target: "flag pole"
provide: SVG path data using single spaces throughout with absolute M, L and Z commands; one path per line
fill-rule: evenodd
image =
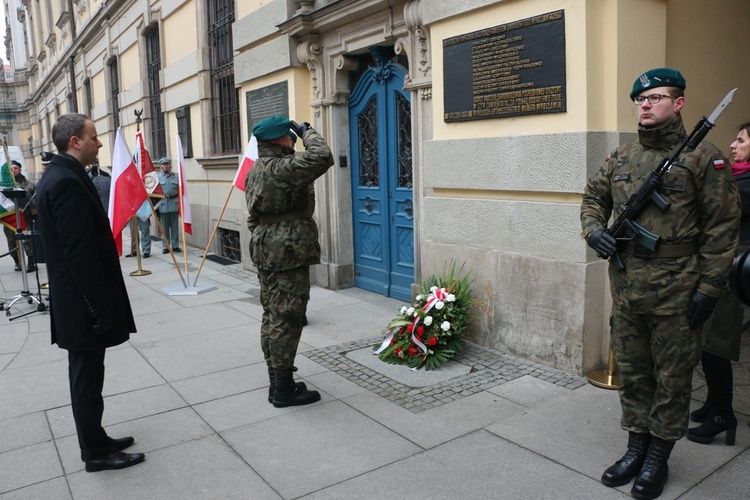
M 185 278 L 184 278 L 178 263 L 177 262 L 174 253 L 161 223 L 157 212 L 152 202 L 150 197 L 147 199 L 154 215 L 157 224 L 165 244 L 169 250 L 169 253 L 177 270 L 184 287 L 188 289 L 188 284 L 186 284 Z
M 203 266 L 210 247 L 218 230 L 220 221 L 221 221 L 229 201 L 235 185 L 231 185 L 230 189 L 221 211 L 218 218 L 215 226 L 209 239 L 205 250 L 200 263 L 193 286 L 196 287 L 198 279 Z
M 178 157 L 178 168 L 179 172 L 178 185 L 178 199 L 180 208 L 181 222 L 181 235 L 185 273 L 187 281 L 186 289 L 189 285 L 189 275 L 188 260 L 186 242 L 185 230 L 184 215 L 185 213 L 182 184 L 184 179 L 184 174 L 183 167 Z
M 137 270 L 130 273 L 130 276 L 143 276 L 150 275 L 151 271 L 142 269 L 142 254 L 140 236 L 140 230 L 137 223 L 137 215 L 134 215 L 131 220 L 131 240 L 135 240 L 135 254 L 137 258 Z M 136 118 L 136 131 L 139 132 L 142 121 L 141 116 L 144 110 L 134 110 Z M 142 159 L 138 154 L 138 163 L 135 167 L 139 170 L 139 174 L 142 182 L 142 169 L 141 165 Z M 131 249 L 134 247 L 131 241 Z

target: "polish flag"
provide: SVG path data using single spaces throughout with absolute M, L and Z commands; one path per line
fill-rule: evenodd
M 123 137 L 121 128 L 117 129 L 112 162 L 112 175 L 108 211 L 112 233 L 116 243 L 118 255 L 122 255 L 122 231 L 139 208 L 146 200 L 148 196 L 131 154 Z
M 250 139 L 239 167 L 233 182 L 234 186 L 244 192 L 247 175 L 259 157 L 257 138 L 253 135 Z
M 190 204 L 187 189 L 185 178 L 184 169 L 185 163 L 183 149 L 180 138 L 178 133 L 177 137 L 178 159 L 177 171 L 178 179 L 179 193 L 180 195 L 178 199 L 179 203 L 178 207 L 179 213 L 182 218 L 185 232 L 192 235 L 192 220 L 190 208 Z
M 149 195 L 154 195 L 163 197 L 163 191 L 158 179 L 158 177 L 149 154 L 145 147 L 142 134 L 139 130 L 136 134 L 136 164 L 143 180 L 144 185 Z

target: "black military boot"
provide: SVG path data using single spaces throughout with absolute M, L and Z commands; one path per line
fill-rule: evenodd
M 601 478 L 601 482 L 607 486 L 612 487 L 622 486 L 630 482 L 640 471 L 646 457 L 651 439 L 650 433 L 643 433 L 629 432 L 627 451 L 621 459 L 611 466 L 607 468 Z
M 631 495 L 636 498 L 646 500 L 655 499 L 661 495 L 668 478 L 668 460 L 675 443 L 674 441 L 667 441 L 657 437 L 652 436 L 647 455 L 640 472 L 634 483 L 631 491 Z
M 280 408 L 285 407 L 310 404 L 320 400 L 320 395 L 318 391 L 309 391 L 305 389 L 300 389 L 294 380 L 292 371 L 286 370 L 275 370 L 275 390 L 272 403 L 274 407 Z
M 273 404 L 273 399 L 275 392 L 275 387 L 276 379 L 275 370 L 269 367 L 268 370 L 270 384 L 269 385 L 269 389 L 268 402 Z M 296 386 L 303 391 L 307 389 L 306 383 L 302 382 L 296 382 Z

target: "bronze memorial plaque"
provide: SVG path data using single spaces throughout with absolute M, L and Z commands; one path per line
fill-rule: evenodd
M 263 119 L 277 114 L 285 116 L 289 115 L 288 92 L 288 83 L 284 81 L 274 84 L 246 92 L 247 119 L 248 123 L 248 130 L 252 131 L 254 124 Z
M 564 11 L 560 10 L 450 38 L 443 40 L 444 80 L 444 121 L 451 122 L 495 118 L 544 113 L 566 112 L 565 34 Z

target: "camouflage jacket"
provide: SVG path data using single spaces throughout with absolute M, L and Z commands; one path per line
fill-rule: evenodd
M 672 205 L 663 213 L 655 204 L 649 204 L 636 219 L 639 224 L 662 238 L 662 246 L 695 243 L 699 253 L 680 257 L 644 259 L 620 253 L 627 268 L 621 273 L 610 264 L 609 274 L 614 305 L 634 311 L 662 315 L 684 313 L 696 288 L 706 295 L 717 297 L 728 291 L 728 278 L 737 246 L 740 210 L 739 197 L 728 162 L 714 145 L 704 140 L 696 149 L 682 154 L 666 175 L 661 193 Z M 610 216 L 618 217 L 627 201 L 662 160 L 667 157 L 686 133 L 679 115 L 675 120 L 661 127 L 650 129 L 638 128 L 639 141 L 625 144 L 610 154 L 604 165 L 587 183 L 581 208 L 582 235 L 585 239 L 595 230 L 606 227 Z
M 248 227 L 252 233 L 250 245 L 250 256 L 255 266 L 260 270 L 283 271 L 320 262 L 320 249 L 317 226 L 312 217 L 314 206 L 314 194 L 313 181 L 324 174 L 333 163 L 333 157 L 330 149 L 320 134 L 312 128 L 304 134 L 303 141 L 306 151 L 299 152 L 264 142 L 259 142 L 259 158 L 247 176 L 245 194 L 249 216 Z M 279 220 L 289 216 L 289 220 Z

